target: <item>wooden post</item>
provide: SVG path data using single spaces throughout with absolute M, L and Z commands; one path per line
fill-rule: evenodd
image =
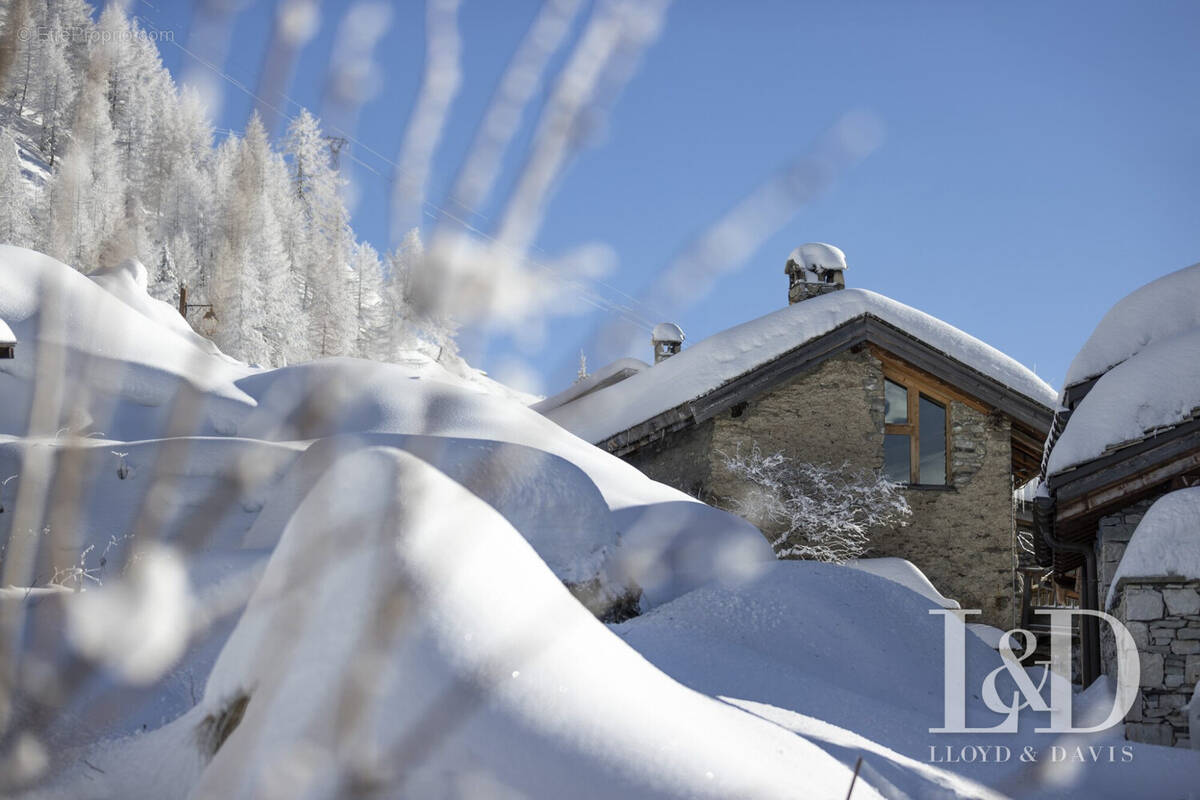
M 187 301 L 187 290 L 185 285 L 182 282 L 179 286 L 179 305 L 178 309 L 180 314 L 186 321 Z
M 849 800 L 853 792 L 863 761 L 862 757 L 860 755 L 856 761 L 850 785 L 846 796 L 846 800 Z

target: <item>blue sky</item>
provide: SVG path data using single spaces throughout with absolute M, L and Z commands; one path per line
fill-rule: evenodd
M 1056 386 L 1087 335 L 1112 303 L 1146 281 L 1200 260 L 1200 8 L 1196 3 L 748 2 L 679 1 L 598 139 L 575 161 L 558 187 L 537 244 L 545 259 L 585 242 L 604 241 L 616 251 L 620 265 L 596 290 L 642 297 L 654 275 L 733 204 L 850 111 L 867 110 L 883 123 L 882 144 L 764 243 L 742 267 L 725 275 L 705 298 L 674 315 L 692 342 L 787 304 L 783 263 L 793 246 L 821 240 L 842 246 L 849 262 L 848 285 L 872 289 L 942 318 L 1010 354 Z M 539 6 L 524 0 L 463 0 L 464 82 L 435 162 L 430 198 L 439 203 L 469 143 L 501 71 Z M 353 136 L 363 144 L 394 159 L 417 91 L 423 57 L 423 3 L 398 3 L 379 52 L 383 89 L 364 109 Z M 520 352 L 506 336 L 464 338 L 468 356 L 478 366 L 501 373 L 515 354 L 528 361 L 551 392 L 573 379 L 579 351 L 604 319 L 599 312 L 552 321 L 543 347 Z M 250 1 L 240 12 L 224 72 L 253 87 L 261 68 L 275 3 Z M 325 2 L 320 32 L 300 55 L 286 94 L 318 112 L 333 30 L 349 4 Z M 387 181 L 352 163 L 346 165 L 360 192 L 353 220 L 359 237 L 387 248 Z M 192 4 L 137 0 L 130 12 L 187 42 Z M 227 84 L 217 126 L 240 130 L 254 101 Z M 161 43 L 165 64 L 177 75 L 192 63 L 179 48 Z M 387 175 L 390 169 L 360 146 L 354 154 Z M 281 97 L 268 99 L 294 115 L 297 107 Z M 588 352 L 591 366 L 614 354 Z M 474 221 L 486 230 L 491 208 Z

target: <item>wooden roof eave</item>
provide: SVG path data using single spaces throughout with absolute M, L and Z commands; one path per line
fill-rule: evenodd
M 1093 522 L 1106 511 L 1127 505 L 1137 497 L 1172 479 L 1200 469 L 1200 419 L 1192 419 L 1173 428 L 1098 457 L 1068 470 L 1046 477 L 1047 488 L 1057 499 L 1056 524 L 1062 534 L 1087 538 L 1095 534 Z

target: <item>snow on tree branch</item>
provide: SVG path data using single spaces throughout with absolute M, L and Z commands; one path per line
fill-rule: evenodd
M 777 451 L 766 456 L 755 443 L 747 456 L 739 448 L 731 455 L 718 451 L 725 469 L 746 485 L 746 490 L 733 500 L 733 510 L 769 533 L 773 549 L 779 557 L 841 562 L 863 555 L 867 550 L 871 530 L 878 527 L 906 525 L 912 511 L 897 485 L 876 472 L 855 470 L 843 465 L 840 469 L 792 460 Z

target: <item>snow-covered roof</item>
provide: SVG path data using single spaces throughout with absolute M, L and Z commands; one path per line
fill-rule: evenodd
M 16 339 L 10 327 L 5 323 L 3 319 L 0 319 L 0 344 L 9 345 L 16 343 Z
M 575 382 L 559 393 L 532 404 L 530 408 L 543 414 L 585 395 L 649 368 L 648 364 L 636 358 L 622 358 L 605 365 L 589 375 Z
M 673 408 L 700 397 L 774 359 L 853 320 L 872 315 L 1023 396 L 1050 408 L 1057 401 L 1055 390 L 1011 357 L 946 323 L 920 311 L 873 292 L 860 289 L 846 289 L 800 302 L 717 334 L 617 384 L 581 397 L 547 413 L 548 417 L 587 441 L 599 442 Z
M 1068 388 L 1095 378 L 1095 382 L 1074 408 L 1060 436 L 1053 442 L 1045 471 L 1050 476 L 1194 417 L 1200 409 L 1200 273 L 1200 263 L 1159 278 L 1131 293 L 1110 309 L 1070 365 L 1065 384 Z
M 679 326 L 673 323 L 668 323 L 664 322 L 657 325 L 653 328 L 652 335 L 652 342 L 682 343 L 685 339 L 685 334 Z
M 1064 383 L 1065 388 L 1081 383 L 1102 373 L 1156 342 L 1200 326 L 1200 264 L 1195 264 L 1160 278 L 1136 290 L 1114 305 L 1102 319 L 1070 365 Z
M 829 244 L 817 242 L 803 245 L 793 250 L 789 256 L 785 271 L 790 272 L 793 263 L 806 269 L 817 272 L 831 270 L 843 271 L 847 269 L 846 259 L 843 251 L 837 247 Z
M 1054 444 L 1047 462 L 1046 473 L 1052 475 L 1099 456 L 1109 450 L 1141 439 L 1163 428 L 1174 426 L 1196 415 L 1200 406 L 1200 326 L 1180 334 L 1155 341 L 1103 374 L 1071 414 L 1064 429 Z
M 1163 495 L 1152 505 L 1136 528 L 1114 575 L 1105 605 L 1110 608 L 1116 598 L 1118 585 L 1122 578 L 1171 577 L 1183 580 L 1200 580 L 1200 527 L 1196 524 L 1200 517 L 1200 488 L 1186 488 Z

